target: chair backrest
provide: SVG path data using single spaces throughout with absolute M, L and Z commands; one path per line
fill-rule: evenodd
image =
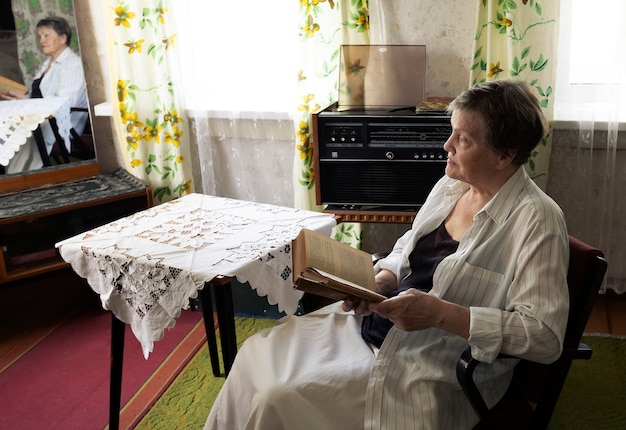
M 602 251 L 589 245 L 570 235 L 569 239 L 570 249 L 570 258 L 567 278 L 570 298 L 569 317 L 564 342 L 563 353 L 557 361 L 548 365 L 522 360 L 516 368 L 512 384 L 507 395 L 514 391 L 536 406 L 530 418 L 530 424 L 525 428 L 538 429 L 546 428 L 549 422 L 573 360 L 577 358 L 590 358 L 591 350 L 587 348 L 586 355 L 579 352 L 580 341 L 592 310 L 597 295 L 602 284 L 607 267 Z M 495 407 L 503 407 L 499 404 Z

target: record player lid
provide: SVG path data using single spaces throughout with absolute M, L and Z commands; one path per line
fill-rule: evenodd
M 340 51 L 340 67 L 338 108 L 343 109 L 350 109 L 359 108 L 364 109 L 392 107 L 415 107 L 424 99 L 425 87 L 426 59 L 426 47 L 422 45 L 342 45 Z

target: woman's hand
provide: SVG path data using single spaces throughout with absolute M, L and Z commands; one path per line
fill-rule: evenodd
M 394 273 L 386 269 L 382 269 L 377 273 L 375 278 L 376 284 L 376 292 L 383 295 L 388 296 L 397 289 L 397 278 Z M 369 301 L 360 299 L 355 297 L 347 298 L 342 305 L 343 310 L 347 312 L 353 311 L 358 315 L 366 316 L 372 314 L 372 312 L 369 308 Z
M 369 315 L 373 313 L 369 308 L 370 301 L 366 300 L 355 297 L 348 297 L 342 304 L 342 309 L 346 312 L 354 311 L 356 315 L 360 315 L 365 316 Z
M 470 316 L 469 309 L 459 305 L 451 303 L 430 294 L 412 288 L 402 292 L 396 296 L 378 303 L 367 302 L 367 312 L 374 311 L 393 322 L 396 327 L 405 331 L 414 331 L 434 327 L 456 334 L 467 339 L 469 335 L 469 324 Z

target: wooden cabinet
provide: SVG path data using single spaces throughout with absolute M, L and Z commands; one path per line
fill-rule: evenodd
M 0 284 L 48 272 L 69 266 L 60 257 L 55 247 L 56 242 L 153 206 L 150 188 L 124 170 L 119 170 L 109 174 L 100 174 L 95 176 L 42 187 L 0 194 Z

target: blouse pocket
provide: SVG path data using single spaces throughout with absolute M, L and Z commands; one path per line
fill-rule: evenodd
M 505 298 L 507 289 L 505 283 L 505 276 L 501 273 L 481 267 L 465 262 L 458 274 L 452 281 L 442 298 L 459 304 L 465 306 L 485 306 L 501 308 Z

